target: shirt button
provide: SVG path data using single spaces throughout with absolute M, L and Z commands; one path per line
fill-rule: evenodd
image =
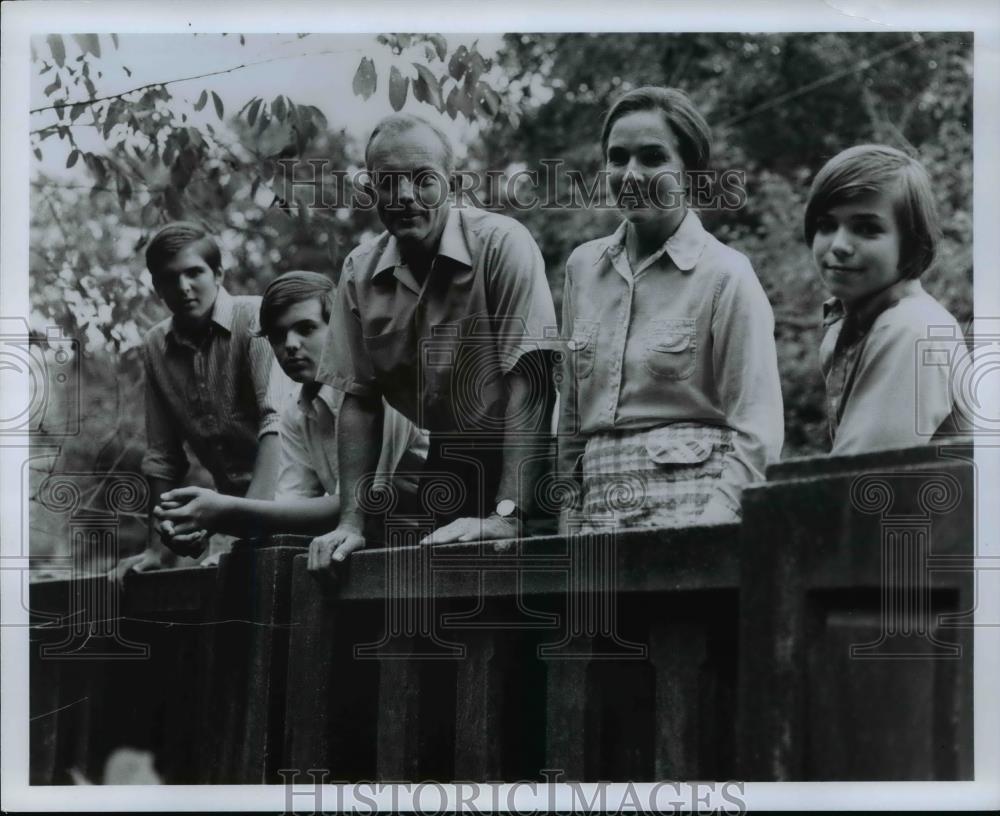
M 574 340 L 569 340 L 567 344 L 568 349 L 572 351 L 573 351 L 577 350 L 578 346 L 577 342 Z

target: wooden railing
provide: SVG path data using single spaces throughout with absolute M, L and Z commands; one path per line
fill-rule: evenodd
M 850 458 L 794 461 L 772 469 L 767 483 L 745 491 L 741 525 L 357 552 L 332 586 L 306 572 L 305 540 L 279 536 L 265 547 L 237 545 L 218 567 L 134 575 L 116 608 L 103 577 L 32 584 L 31 779 L 34 784 L 67 784 L 71 768 L 98 781 L 108 753 L 124 744 L 152 751 L 168 783 L 281 783 L 281 771 L 325 769 L 327 781 L 541 779 L 544 768 L 578 780 L 741 779 L 751 780 L 968 779 L 972 777 L 972 638 L 975 472 L 969 448 L 931 448 Z

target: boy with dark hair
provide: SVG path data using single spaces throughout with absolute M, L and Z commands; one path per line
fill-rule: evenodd
M 952 351 L 963 347 L 962 331 L 954 317 L 920 285 L 920 277 L 932 264 L 941 230 L 934 199 L 934 186 L 920 161 L 891 146 L 868 144 L 851 147 L 831 158 L 814 178 L 805 210 L 804 231 L 821 280 L 832 297 L 823 305 L 825 334 L 820 349 L 833 456 L 926 445 L 937 430 L 947 434 L 962 430 L 967 416 L 955 399 L 960 396 L 949 365 L 928 364 L 926 360 L 950 360 Z
M 190 466 L 183 445 L 188 443 L 222 493 L 267 499 L 273 496 L 279 449 L 278 431 L 280 394 L 288 387 L 280 374 L 272 378 L 275 360 L 265 339 L 254 330 L 260 301 L 258 296 L 232 296 L 222 287 L 223 275 L 219 245 L 205 229 L 195 223 L 175 222 L 159 230 L 146 249 L 146 261 L 156 292 L 173 314 L 146 333 L 142 348 L 146 385 L 145 403 L 147 446 L 141 469 L 150 482 L 150 528 L 145 551 L 122 560 L 108 573 L 111 580 L 120 582 L 129 571 L 142 572 L 172 565 L 175 555 L 200 556 L 208 540 L 202 528 L 178 533 L 170 522 L 157 519 L 152 513 L 162 494 L 178 486 Z
M 266 336 L 283 371 L 302 386 L 297 400 L 289 400 L 282 411 L 280 464 L 275 501 L 229 496 L 199 487 L 185 487 L 166 493 L 155 515 L 181 534 L 203 528 L 245 537 L 280 532 L 317 535 L 336 525 L 340 511 L 336 429 L 341 397 L 336 390 L 315 380 L 318 363 L 327 339 L 334 288 L 328 277 L 312 272 L 295 271 L 283 274 L 268 285 L 260 305 L 261 334 Z M 386 406 L 383 433 L 386 443 L 373 478 L 376 486 L 392 485 L 393 492 L 405 501 L 416 494 L 416 475 L 422 467 L 427 445 L 424 435 L 399 413 Z

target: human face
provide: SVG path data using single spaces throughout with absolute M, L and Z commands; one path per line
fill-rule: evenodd
M 403 251 L 431 255 L 436 254 L 448 213 L 448 182 L 444 147 L 435 133 L 426 127 L 416 126 L 400 133 L 388 133 L 378 136 L 369 155 L 369 168 L 377 201 L 377 211 L 384 226 L 399 242 Z
M 284 372 L 295 382 L 305 384 L 314 383 L 319 362 L 325 346 L 328 330 L 327 322 L 323 319 L 321 302 L 317 297 L 293 305 L 277 316 L 267 336 L 277 360 Z
M 642 110 L 625 114 L 615 121 L 609 134 L 606 157 L 606 167 L 611 191 L 623 216 L 637 226 L 661 223 L 665 226 L 675 228 L 683 218 L 686 211 L 685 194 L 683 177 L 685 168 L 679 154 L 676 137 L 660 110 Z
M 211 314 L 222 278 L 221 272 L 215 273 L 194 245 L 182 250 L 165 262 L 156 275 L 155 289 L 177 320 L 187 324 L 198 324 L 207 322 Z
M 891 196 L 881 193 L 871 193 L 831 208 L 817 219 L 812 246 L 813 256 L 823 282 L 832 295 L 849 307 L 900 280 L 900 236 Z

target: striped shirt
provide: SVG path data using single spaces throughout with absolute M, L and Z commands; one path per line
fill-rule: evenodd
M 265 434 L 279 432 L 281 398 L 291 384 L 279 369 L 266 339 L 255 335 L 261 298 L 256 296 L 232 296 L 220 286 L 206 334 L 196 341 L 177 333 L 171 317 L 154 326 L 143 339 L 143 355 L 146 381 L 145 402 L 147 445 L 141 468 L 144 475 L 178 484 L 190 466 L 183 447 L 185 441 L 213 477 L 217 488 L 225 494 L 244 495 L 251 481 L 259 439 Z

